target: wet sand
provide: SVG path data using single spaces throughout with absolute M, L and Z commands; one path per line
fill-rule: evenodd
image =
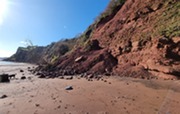
M 98 80 L 89 81 L 83 78 L 79 79 L 75 78 L 72 80 L 68 80 L 56 78 L 52 79 L 40 79 L 28 72 L 27 67 L 33 67 L 33 65 L 27 64 L 17 64 L 15 65 L 8 65 L 0 66 L 0 73 L 17 73 L 16 79 L 12 79 L 10 83 L 0 83 L 0 96 L 7 95 L 7 97 L 0 100 L 0 114 L 179 114 L 180 110 L 180 81 L 174 80 L 148 80 L 134 79 L 130 78 L 106 77 L 102 80 L 96 81 Z M 73 88 L 73 90 L 65 90 L 65 87 L 71 85 Z M 26 75 L 27 79 L 23 80 L 19 78 Z M 19 72 L 20 68 L 24 70 L 24 72 Z

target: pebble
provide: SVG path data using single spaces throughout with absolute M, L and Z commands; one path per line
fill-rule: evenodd
M 68 86 L 64 89 L 67 90 L 73 90 L 73 87 L 72 86 Z
M 4 95 L 1 96 L 0 99 L 3 99 L 8 97 L 8 96 L 4 94 Z

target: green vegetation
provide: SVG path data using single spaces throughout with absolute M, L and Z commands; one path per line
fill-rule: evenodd
M 84 47 L 85 51 L 90 51 L 92 46 L 92 44 L 90 40 L 89 40 L 84 43 Z
M 24 51 L 30 51 L 38 47 L 36 46 L 30 46 L 26 47 L 19 47 L 19 50 Z
M 78 39 L 76 43 L 77 48 L 79 46 L 85 47 L 84 46 L 86 41 L 87 43 L 89 41 L 89 37 L 90 38 L 94 28 L 92 24 L 91 26 L 89 26 L 85 32 L 76 38 Z
M 111 0 L 105 11 L 98 16 L 95 20 L 93 24 L 88 27 L 86 31 L 77 38 L 78 39 L 76 44 L 77 48 L 79 46 L 86 47 L 89 42 L 89 37 L 90 39 L 92 32 L 93 34 L 93 30 L 97 27 L 98 23 L 102 22 L 101 21 L 109 16 L 111 16 L 111 19 L 122 6 L 125 2 L 127 0 Z M 110 19 L 109 17 L 108 19 Z
M 95 23 L 97 23 L 111 15 L 116 14 L 116 13 L 122 6 L 125 2 L 127 0 L 111 0 L 105 11 L 98 16 L 95 21 Z
M 59 57 L 55 55 L 54 55 L 51 60 L 51 63 L 53 63 L 57 60 L 58 60 Z
M 155 34 L 158 34 L 171 38 L 171 37 L 180 36 L 180 2 L 176 2 L 176 3 L 169 5 L 166 6 L 166 10 L 167 9 L 160 17 L 157 23 L 156 24 L 157 28 L 155 30 L 158 32 Z
M 66 54 L 67 53 L 71 52 L 71 50 L 73 50 L 75 45 L 76 45 L 77 40 L 79 39 L 76 38 L 72 38 L 74 39 L 67 39 L 61 40 L 55 43 L 51 43 L 51 44 L 47 46 L 44 52 L 43 58 L 43 62 L 44 60 L 45 62 L 50 64 L 53 63 L 58 60 L 58 58 Z

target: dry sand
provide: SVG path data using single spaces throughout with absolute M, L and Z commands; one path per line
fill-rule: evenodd
M 126 78 L 121 78 L 113 77 L 98 81 L 97 80 L 89 81 L 83 78 L 79 79 L 75 78 L 73 80 L 57 79 L 59 78 L 51 79 L 39 79 L 26 70 L 28 66 L 32 67 L 34 65 L 24 64 L 17 64 L 15 65 L 8 65 L 0 66 L 0 73 L 17 73 L 17 79 L 11 80 L 11 83 L 0 83 L 0 96 L 6 94 L 8 98 L 0 99 L 0 114 L 179 114 L 180 110 L 180 82 L 176 80 L 170 80 L 166 81 L 162 80 L 145 80 Z M 65 90 L 65 86 L 72 85 L 74 89 L 69 91 Z M 20 80 L 20 77 L 23 76 L 30 77 L 24 80 Z M 25 72 L 19 72 L 20 69 L 24 69 Z

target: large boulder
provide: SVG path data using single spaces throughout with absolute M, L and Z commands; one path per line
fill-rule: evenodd
M 9 77 L 9 75 L 7 74 L 0 74 L 0 83 L 3 82 L 10 82 Z

